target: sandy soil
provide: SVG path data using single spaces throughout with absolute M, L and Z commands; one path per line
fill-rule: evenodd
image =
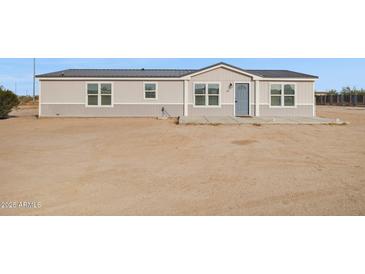
M 318 107 L 318 114 L 323 117 L 340 118 L 351 123 L 345 126 L 304 125 L 230 126 L 177 126 L 174 120 L 163 120 L 139 118 L 83 119 L 70 118 L 37 119 L 29 114 L 16 118 L 0 121 L 0 202 L 11 202 L 32 201 L 42 203 L 39 209 L 22 208 L 0 209 L 0 215 L 365 215 L 365 108 Z

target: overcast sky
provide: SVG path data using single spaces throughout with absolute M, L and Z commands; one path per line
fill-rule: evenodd
M 316 90 L 340 89 L 345 86 L 355 86 L 358 88 L 365 88 L 365 59 L 292 59 L 284 58 L 266 59 L 268 58 L 260 59 L 256 58 L 250 59 L 245 58 L 229 59 L 224 58 L 204 59 L 169 58 L 161 59 L 150 58 L 132 59 L 121 58 L 105 59 L 70 59 L 66 58 L 50 59 L 36 59 L 36 73 L 39 74 L 71 68 L 176 68 L 197 69 L 220 62 L 225 62 L 246 69 L 287 69 L 319 76 L 320 78 L 316 84 Z M 31 94 L 32 89 L 33 59 L 15 58 L 0 59 L 0 84 L 20 95 Z M 38 84 L 35 92 L 38 92 Z

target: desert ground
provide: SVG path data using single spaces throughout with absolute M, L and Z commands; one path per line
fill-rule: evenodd
M 0 203 L 36 202 L 39 207 L 35 208 L 16 207 L 10 208 L 0 208 L 0 215 L 365 215 L 365 108 L 337 107 L 317 107 L 317 114 L 322 117 L 339 118 L 351 123 L 347 125 L 255 125 L 191 126 L 177 125 L 175 119 L 161 120 L 150 118 L 45 118 L 37 119 L 34 115 L 37 110 L 29 106 L 12 113 L 15 117 L 0 121 Z

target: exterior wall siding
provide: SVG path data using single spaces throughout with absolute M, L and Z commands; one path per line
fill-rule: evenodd
M 103 117 L 116 116 L 158 117 L 162 115 L 161 109 L 164 107 L 167 115 L 174 117 L 183 116 L 183 81 L 143 81 L 139 80 L 131 81 L 71 81 L 41 81 L 41 116 L 57 116 L 80 117 L 95 117 L 99 116 Z M 114 105 L 111 107 L 86 107 L 86 99 L 87 101 L 86 91 L 87 83 L 94 82 L 107 82 L 113 84 L 113 101 Z M 144 99 L 144 82 L 153 82 L 157 83 L 157 99 Z
M 165 110 L 165 115 L 171 117 L 177 117 L 183 115 L 183 104 L 178 104 L 174 105 L 170 104 L 166 105 L 162 104 L 117 104 L 112 107 L 87 107 L 83 104 L 42 104 L 41 116 L 46 117 L 160 117 L 163 115 L 162 110 L 163 106 Z
M 147 102 L 162 103 L 183 103 L 183 81 L 142 81 L 114 81 L 114 103 L 143 103 Z M 156 82 L 158 86 L 157 100 L 148 100 L 144 99 L 144 82 Z
M 81 103 L 85 104 L 86 98 L 86 84 L 94 82 L 111 82 L 113 85 L 113 91 L 114 103 L 143 103 L 147 102 L 162 103 L 183 103 L 183 81 L 107 81 L 101 81 L 42 81 L 42 103 Z M 143 82 L 156 82 L 158 86 L 158 96 L 157 100 L 148 100 L 144 99 L 144 89 Z
M 291 83 L 296 85 L 296 102 L 298 105 L 309 104 L 313 104 L 314 102 L 313 86 L 314 82 L 299 82 L 291 81 L 293 82 L 285 81 L 286 82 L 278 81 L 260 81 L 260 96 L 259 94 L 260 101 L 259 99 L 260 104 L 269 104 L 270 100 L 270 83 Z
M 234 109 L 233 104 L 229 105 L 227 104 L 222 106 L 218 108 L 214 107 L 207 108 L 199 107 L 195 107 L 191 104 L 189 104 L 188 109 L 189 116 L 233 116 L 233 113 Z
M 41 81 L 41 99 L 42 103 L 76 103 L 85 104 L 86 95 L 85 94 L 86 82 L 82 81 Z
M 260 81 L 260 91 L 259 95 L 260 111 L 260 116 L 300 116 L 313 117 L 314 113 L 314 82 L 310 81 Z M 291 83 L 296 85 L 295 104 L 297 105 L 294 107 L 270 107 L 270 83 Z
M 142 117 L 158 117 L 162 115 L 161 110 L 163 106 L 168 116 L 175 117 L 184 115 L 184 80 L 173 80 L 155 81 L 146 79 L 145 81 L 141 80 L 90 81 L 78 80 L 41 80 L 41 116 L 94 117 L 115 117 L 119 116 Z M 225 68 L 218 68 L 193 76 L 188 82 L 188 116 L 234 116 L 234 86 L 235 82 L 246 82 L 250 84 L 249 102 L 251 116 L 255 116 L 255 83 L 250 77 Z M 314 81 L 263 81 L 259 81 L 259 116 L 314 116 Z M 113 84 L 113 107 L 86 107 L 86 84 L 90 82 L 107 82 Z M 215 82 L 220 83 L 220 107 L 197 107 L 193 106 L 194 98 L 194 83 L 201 82 Z M 270 83 L 296 83 L 296 106 L 292 108 L 276 108 L 270 107 Z M 156 82 L 158 87 L 156 100 L 144 99 L 144 82 Z M 230 89 L 231 82 L 233 85 Z
M 188 116 L 199 116 L 203 115 L 210 116 L 217 116 L 221 115 L 223 116 L 230 115 L 230 116 L 234 115 L 234 82 L 248 82 L 250 85 L 250 91 L 249 95 L 250 105 L 254 104 L 254 83 L 250 77 L 233 71 L 225 68 L 219 68 L 191 77 L 191 79 L 188 88 L 188 99 L 189 107 Z M 221 91 L 220 89 L 221 108 L 211 107 L 194 107 L 194 83 L 198 83 L 201 82 L 216 82 L 220 83 Z M 250 115 L 254 115 L 254 108 L 251 107 L 250 111 Z M 233 86 L 231 88 L 229 87 L 232 82 Z
M 313 117 L 313 106 L 308 105 L 304 105 L 298 106 L 295 108 L 272 108 L 271 109 L 269 105 L 260 105 L 260 116 L 264 116 L 293 117 Z

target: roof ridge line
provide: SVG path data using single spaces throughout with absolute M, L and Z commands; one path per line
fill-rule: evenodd
M 199 69 L 159 69 L 143 68 L 137 69 L 139 68 L 134 69 L 114 68 L 73 68 L 69 69 L 57 71 L 55 72 L 58 72 L 70 70 L 127 70 L 131 71 L 148 70 L 157 70 L 162 71 L 166 70 L 175 71 L 194 71 Z

